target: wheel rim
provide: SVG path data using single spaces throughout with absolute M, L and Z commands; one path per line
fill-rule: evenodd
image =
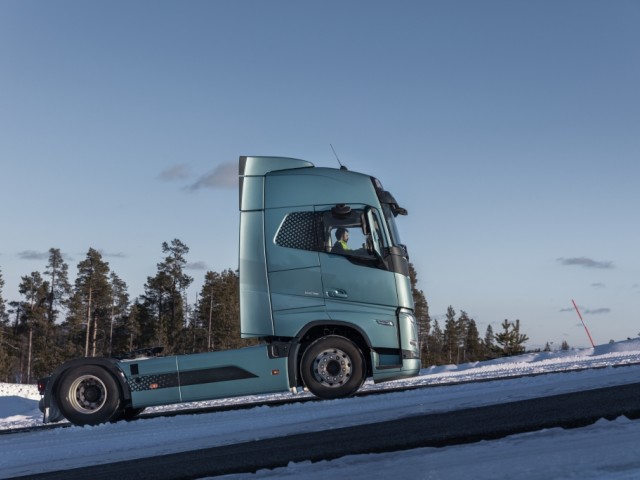
M 324 350 L 317 355 L 313 362 L 313 373 L 316 380 L 326 387 L 335 388 L 342 386 L 351 378 L 352 370 L 352 361 L 348 354 L 341 350 L 335 348 Z
M 78 378 L 71 384 L 69 392 L 69 399 L 72 406 L 76 411 L 84 413 L 92 413 L 101 409 L 107 401 L 107 389 L 102 380 L 95 376 L 91 375 L 85 375 Z

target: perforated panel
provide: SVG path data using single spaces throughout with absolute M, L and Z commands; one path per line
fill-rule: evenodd
M 142 391 L 154 389 L 159 389 L 170 388 L 179 386 L 179 379 L 177 373 L 172 373 L 168 374 L 146 375 L 134 378 L 129 383 L 131 391 Z
M 294 212 L 287 215 L 278 232 L 275 240 L 276 244 L 283 247 L 314 251 L 318 251 L 318 237 L 316 232 L 318 231 L 318 215 L 313 212 Z

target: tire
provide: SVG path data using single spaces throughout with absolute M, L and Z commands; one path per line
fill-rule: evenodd
M 116 380 L 108 371 L 101 367 L 93 365 L 86 365 L 73 368 L 65 373 L 61 380 L 57 390 L 57 401 L 59 409 L 66 419 L 76 425 L 95 425 L 107 422 L 117 417 L 121 401 L 121 394 L 119 386 Z
M 301 376 L 306 387 L 316 396 L 325 399 L 344 398 L 352 395 L 358 390 L 365 380 L 365 361 L 361 350 L 351 341 L 344 337 L 332 335 L 321 338 L 312 343 L 304 352 L 301 363 Z

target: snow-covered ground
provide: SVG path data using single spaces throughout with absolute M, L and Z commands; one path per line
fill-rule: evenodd
M 640 379 L 640 364 L 617 369 L 612 366 L 640 363 L 640 339 L 576 351 L 531 354 L 488 362 L 425 369 L 418 378 L 377 385 L 365 384 L 366 390 L 411 385 L 433 385 L 429 388 L 359 398 L 325 401 L 332 408 L 317 408 L 317 403 L 294 404 L 273 408 L 263 406 L 247 410 L 151 419 L 88 427 L 75 427 L 0 436 L 0 478 L 31 474 L 268 438 L 394 419 L 420 413 L 439 412 L 636 382 Z M 326 478 L 338 475 L 342 478 L 382 478 L 404 474 L 423 479 L 473 478 L 477 479 L 548 478 L 640 479 L 640 422 L 619 418 L 612 421 L 602 420 L 591 426 L 574 430 L 552 429 L 466 445 L 441 448 L 427 448 L 395 453 L 348 456 L 336 460 L 316 463 L 304 462 L 277 469 L 224 478 Z M 41 415 L 37 407 L 38 396 L 35 386 L 0 384 L 0 430 L 41 424 Z M 194 405 L 216 405 L 241 401 L 286 398 L 289 394 L 201 402 Z M 509 377 L 531 373 L 542 374 L 537 376 L 473 383 L 473 380 Z M 586 367 L 604 367 L 555 375 L 543 374 Z M 193 403 L 153 410 L 192 408 Z M 448 385 L 460 381 L 472 383 Z

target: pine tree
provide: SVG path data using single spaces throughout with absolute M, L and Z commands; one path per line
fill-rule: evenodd
M 70 359 L 85 356 L 85 351 L 87 306 L 83 303 L 84 299 L 75 286 L 67 303 L 67 314 L 64 320 L 60 326 L 61 335 L 60 340 L 62 351 L 65 359 Z
M 524 345 L 530 338 L 525 334 L 520 333 L 520 321 L 518 318 L 513 325 L 513 351 L 517 354 L 524 353 L 525 349 Z
M 0 268 L 0 326 L 8 326 L 8 314 L 6 308 L 5 301 L 3 295 L 3 290 L 5 283 L 2 273 L 2 271 Z
M 123 353 L 135 350 L 164 345 L 158 341 L 158 325 L 154 312 L 146 298 L 144 296 L 139 299 L 136 299 L 130 309 L 128 324 L 129 340 L 128 346 L 118 353 Z
M 112 293 L 109 281 L 109 274 L 110 270 L 108 262 L 103 261 L 102 256 L 97 250 L 90 248 L 85 259 L 78 264 L 78 274 L 75 282 L 74 297 L 72 301 L 73 310 L 70 317 L 74 319 L 74 324 L 72 328 L 85 324 L 85 341 L 84 356 L 105 355 L 106 334 L 104 329 L 109 326 L 111 315 Z
M 163 253 L 168 254 L 162 262 L 157 264 L 158 271 L 155 277 L 148 277 L 144 297 L 146 307 L 155 312 L 157 316 L 158 325 L 156 329 L 156 336 L 158 343 L 165 346 L 165 353 L 176 353 L 180 347 L 185 348 L 182 340 L 186 317 L 186 306 L 184 300 L 183 293 L 194 279 L 183 272 L 187 262 L 184 256 L 189 252 L 189 248 L 178 239 L 174 239 L 170 245 L 164 241 L 162 245 Z
M 456 362 L 458 357 L 459 341 L 460 336 L 459 333 L 459 325 L 455 317 L 456 313 L 452 306 L 449 306 L 447 310 L 444 332 L 443 345 L 443 356 L 444 354 L 446 364 L 451 364 Z
M 5 382 L 9 382 L 11 371 L 11 366 L 13 355 L 12 349 L 15 350 L 9 341 L 9 318 L 3 295 L 4 281 L 1 269 L 0 271 L 0 381 Z
M 507 356 L 516 355 L 525 352 L 524 343 L 528 340 L 528 336 L 520 333 L 520 322 L 518 319 L 513 323 L 506 319 L 501 325 L 504 331 L 495 335 L 496 342 L 501 346 L 503 356 Z
M 18 301 L 10 301 L 6 310 L 7 316 L 7 323 L 3 335 L 3 344 L 7 358 L 5 377 L 7 382 L 16 383 L 23 382 L 24 349 L 21 343 L 20 334 L 22 319 L 24 317 L 23 306 L 24 302 Z
M 444 335 L 437 319 L 434 319 L 430 334 L 427 340 L 428 344 L 427 349 L 426 365 L 440 365 L 444 363 L 443 353 Z
M 193 308 L 189 310 L 187 319 L 188 325 L 185 334 L 183 350 L 191 353 L 211 351 L 210 345 L 213 343 L 213 337 L 209 333 L 208 323 L 203 317 L 209 318 L 213 317 L 211 301 L 214 297 L 210 294 L 204 299 L 197 295 L 195 304 Z M 206 277 L 210 272 L 205 275 L 205 283 L 201 291 L 205 291 L 207 283 Z
M 479 336 L 479 333 L 474 319 L 469 319 L 466 330 L 465 341 L 465 352 L 466 356 L 465 361 L 470 362 L 483 360 L 483 346 Z
M 468 348 L 467 341 L 471 320 L 466 312 L 462 310 L 456 322 L 457 344 L 455 354 L 455 363 L 457 364 L 466 362 L 468 357 L 467 346 Z
M 429 354 L 428 350 L 429 344 L 428 340 L 430 329 L 431 320 L 429 314 L 429 309 L 427 301 L 422 290 L 417 289 L 417 274 L 412 263 L 409 263 L 409 271 L 414 303 L 414 313 L 418 326 L 419 343 L 422 362 L 422 366 L 428 365 L 427 360 Z
M 194 327 L 200 330 L 190 332 L 194 339 L 193 344 L 201 345 L 204 351 L 233 349 L 240 348 L 257 343 L 258 339 L 242 339 L 240 332 L 239 278 L 237 271 L 228 269 L 220 273 L 208 271 L 205 276 L 205 282 L 201 290 L 199 303 L 196 309 Z
M 50 343 L 51 331 L 46 320 L 47 302 L 49 287 L 48 282 L 44 281 L 40 273 L 36 271 L 27 276 L 23 276 L 19 285 L 19 293 L 24 296 L 25 300 L 22 304 L 22 315 L 16 331 L 22 348 L 21 355 L 21 383 L 31 383 L 32 379 L 42 373 L 43 364 L 47 364 L 50 357 L 54 354 L 53 349 L 47 349 Z M 34 358 L 38 358 L 38 365 L 34 368 Z
M 129 308 L 129 296 L 126 283 L 122 280 L 119 277 L 115 272 L 111 271 L 109 279 L 111 288 L 111 312 L 109 330 L 109 342 L 108 355 L 112 356 L 114 352 L 124 352 L 129 350 L 128 345 L 130 341 Z
M 219 276 L 216 272 L 208 271 L 205 275 L 205 281 L 202 287 L 200 297 L 201 300 L 198 306 L 197 322 L 194 327 L 199 327 L 203 330 L 204 344 L 200 347 L 206 351 L 210 351 L 214 350 L 216 344 L 215 339 L 214 332 L 216 321 L 214 311 L 218 306 L 216 299 L 215 291 Z
M 495 336 L 493 330 L 492 326 L 489 324 L 487 327 L 484 339 L 483 346 L 483 359 L 492 359 L 496 357 L 496 347 L 494 343 Z
M 68 266 L 64 261 L 60 250 L 52 247 L 49 251 L 49 258 L 47 267 L 44 274 L 49 277 L 49 294 L 47 299 L 48 309 L 47 314 L 49 323 L 54 324 L 59 313 L 56 307 L 63 307 L 68 303 L 71 292 L 71 286 L 68 279 Z
M 141 319 L 145 326 L 144 331 L 144 337 L 141 342 L 146 345 L 150 344 L 161 345 L 165 348 L 168 344 L 168 339 L 166 335 L 166 309 L 165 305 L 168 304 L 168 292 L 167 285 L 170 283 L 167 277 L 163 272 L 158 272 L 155 277 L 147 277 L 147 282 L 144 287 L 145 292 L 142 298 L 142 302 L 143 310 L 138 309 L 136 313 L 138 316 L 142 315 Z

